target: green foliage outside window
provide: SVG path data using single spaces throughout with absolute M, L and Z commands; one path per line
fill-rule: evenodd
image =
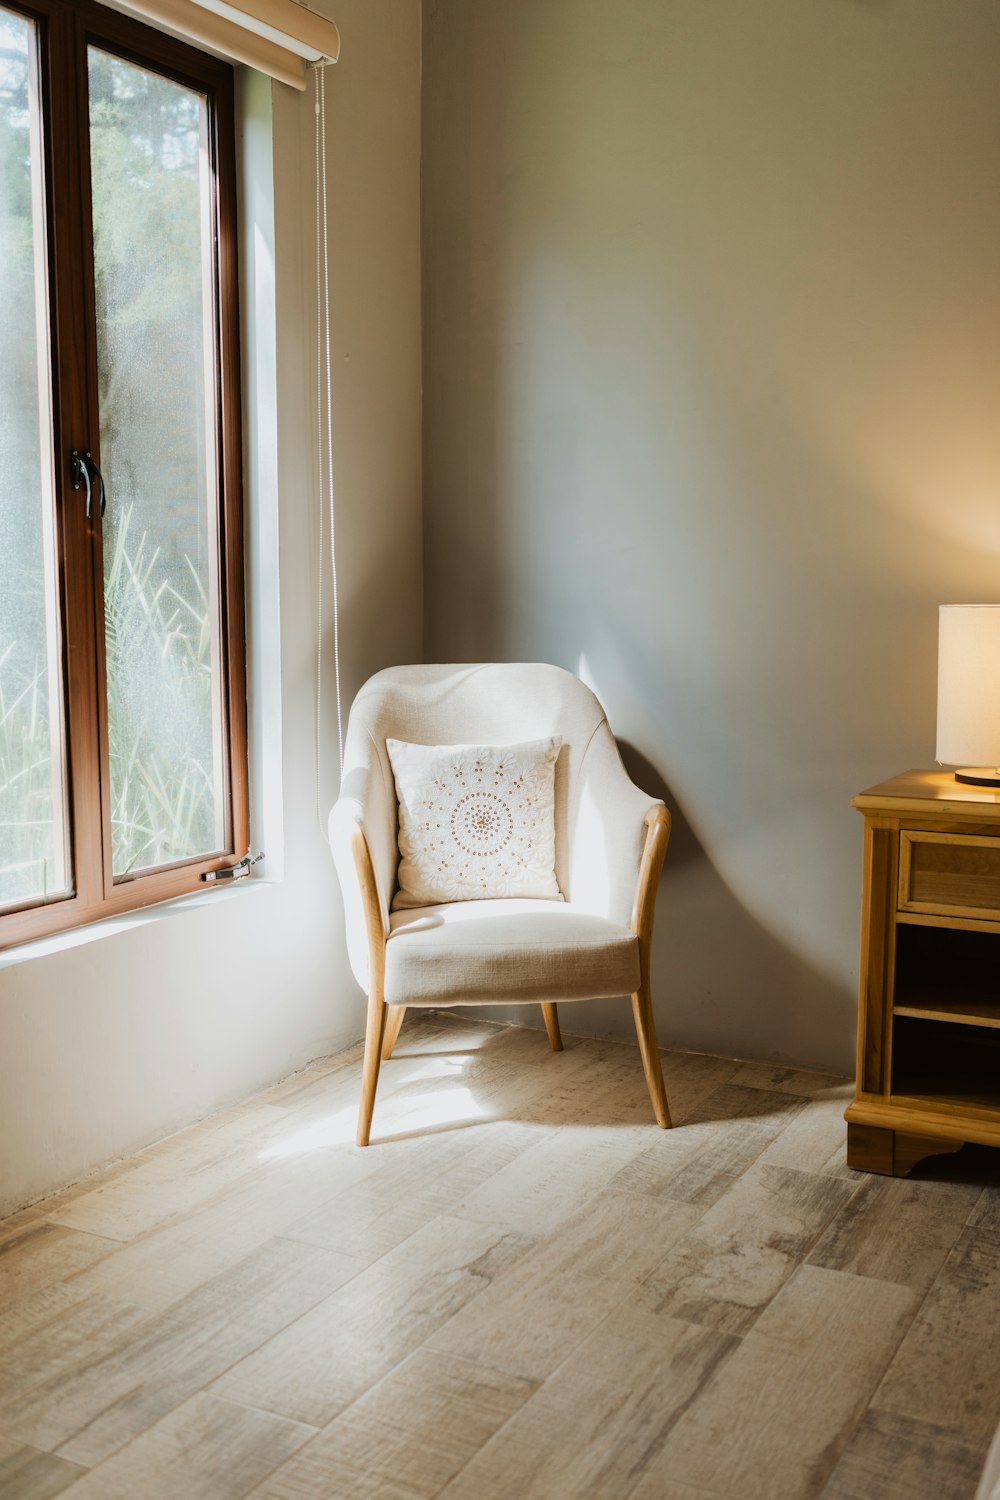
M 205 347 L 212 348 L 203 301 L 204 221 L 199 99 L 188 90 L 92 47 L 90 55 L 91 139 L 101 406 L 101 453 L 111 504 L 104 524 L 107 699 L 115 875 L 188 857 L 216 848 L 217 740 L 213 701 L 213 563 L 208 498 L 214 454 L 207 450 Z M 0 11 L 0 258 L 6 285 L 4 320 L 0 320 L 0 386 L 0 417 L 0 526 L 6 541 L 0 548 L 0 905 L 50 894 L 53 847 L 61 817 L 53 765 L 49 675 L 44 648 L 43 491 L 37 401 L 35 293 L 24 22 Z

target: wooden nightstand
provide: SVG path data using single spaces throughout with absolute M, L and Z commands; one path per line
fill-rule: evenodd
M 1000 1147 L 1000 791 L 957 783 L 949 772 L 913 770 L 872 788 L 856 797 L 852 805 L 864 814 L 863 914 L 856 1098 L 846 1110 L 850 1167 L 902 1176 L 924 1156 L 956 1150 L 967 1141 Z

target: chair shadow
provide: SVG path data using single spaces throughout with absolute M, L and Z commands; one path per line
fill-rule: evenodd
M 758 1016 L 767 1015 L 769 1037 L 780 1037 L 782 1055 L 801 1067 L 818 1066 L 829 1072 L 829 1058 L 853 1059 L 856 1028 L 856 990 L 841 984 L 762 922 L 732 889 L 700 839 L 681 802 L 658 768 L 628 741 L 619 740 L 619 750 L 631 779 L 651 796 L 662 799 L 671 813 L 672 829 L 657 902 L 652 959 L 655 1018 L 661 1043 L 750 1058 L 769 1055 L 761 1047 Z M 620 1020 L 614 1030 L 626 1031 Z
M 651 1144 L 660 1137 L 648 1100 L 638 1052 L 636 1048 L 635 1101 L 603 1099 L 589 1102 L 584 1084 L 580 1090 L 580 1115 L 562 1110 L 555 1119 L 543 1096 L 505 1105 L 495 1082 L 489 1091 L 491 1110 L 478 1116 L 417 1124 L 407 1129 L 373 1133 L 373 1144 L 394 1144 L 430 1136 L 444 1136 L 478 1127 L 512 1124 L 633 1131 L 648 1123 Z M 776 1090 L 746 1090 L 755 1097 L 743 1113 L 724 1106 L 722 1100 L 713 1108 L 715 1095 L 728 1087 L 723 1081 L 716 1090 L 685 1108 L 672 1107 L 672 1130 L 701 1125 L 736 1125 L 776 1114 L 793 1115 L 840 1088 L 846 1104 L 850 1083 L 846 1083 L 811 1095 L 786 1094 Z M 909 1179 L 1000 1189 L 1000 1148 L 968 1143 L 954 1153 L 928 1157 L 917 1163 L 909 1174 Z M 469 1059 L 466 1069 L 434 1082 L 464 1089 L 475 1099 L 477 1088 L 476 1073 L 498 1065 L 490 1057 L 517 1028 L 503 1027 L 476 1048 L 443 1049 L 432 1052 L 397 1048 L 384 1067 L 391 1067 L 394 1061 L 462 1057 Z M 559 1086 L 559 1059 L 592 1039 L 565 1036 L 563 1053 L 550 1053 L 544 1031 L 539 1030 L 539 1060 L 526 1066 L 551 1069 L 552 1085 Z M 428 1080 L 417 1079 L 392 1096 L 395 1101 L 418 1099 Z M 670 1091 L 670 1053 L 661 1051 L 669 1101 Z M 512 1089 L 517 1089 L 516 1062 L 508 1063 Z M 639 1118 L 621 1117 L 634 1104 Z M 650 1107 L 648 1122 L 640 1117 L 644 1107 Z M 756 1097 L 763 1093 L 771 1095 L 765 1102 Z
M 551 1053 L 544 1031 L 540 1032 L 539 1061 L 527 1063 L 527 1067 L 551 1069 L 547 1078 L 540 1077 L 540 1096 L 537 1100 L 520 1098 L 506 1105 L 503 1098 L 503 1085 L 497 1086 L 495 1071 L 497 1064 L 488 1057 L 509 1030 L 520 1032 L 522 1028 L 506 1028 L 474 1051 L 431 1053 L 397 1047 L 388 1061 L 382 1061 L 382 1069 L 391 1068 L 395 1061 L 415 1061 L 433 1057 L 466 1056 L 469 1060 L 466 1068 L 442 1078 L 418 1078 L 394 1092 L 386 1104 L 417 1101 L 429 1087 L 463 1089 L 475 1100 L 478 1084 L 480 1095 L 490 1101 L 484 1112 L 468 1119 L 448 1120 L 383 1134 L 376 1131 L 379 1141 L 384 1143 L 419 1136 L 466 1129 L 476 1125 L 520 1124 L 558 1127 L 565 1124 L 609 1128 L 633 1129 L 643 1121 L 625 1120 L 611 1107 L 601 1108 L 588 1104 L 586 1093 L 581 1089 L 581 1110 L 579 1120 L 561 1113 L 557 1121 L 546 1107 L 542 1090 L 548 1081 L 554 1089 L 559 1086 L 559 1060 L 574 1050 L 574 1038 L 566 1038 L 563 1053 Z M 649 1106 L 651 1128 L 656 1128 L 646 1090 L 639 1054 L 636 1047 L 636 1100 Z M 510 1090 L 518 1092 L 517 1062 L 503 1064 L 510 1074 Z M 489 1089 L 476 1075 L 486 1070 L 491 1074 Z
M 488 1111 L 471 1118 L 452 1119 L 376 1135 L 384 1143 L 490 1124 L 521 1124 L 553 1127 L 574 1126 L 630 1131 L 648 1124 L 652 1139 L 660 1135 L 648 1096 L 638 1048 L 627 1042 L 564 1036 L 564 1049 L 557 1053 L 551 1052 L 544 1030 L 532 1031 L 539 1038 L 538 1059 L 525 1063 L 522 1057 L 499 1062 L 497 1055 L 513 1035 L 523 1038 L 524 1027 L 503 1027 L 474 1049 L 454 1049 L 431 1052 L 405 1048 L 405 1029 L 391 1058 L 381 1066 L 390 1069 L 394 1062 L 463 1056 L 468 1060 L 464 1068 L 439 1079 L 415 1078 L 390 1096 L 395 1103 L 417 1101 L 428 1087 L 463 1089 L 475 1100 L 478 1095 L 489 1100 Z M 545 1087 L 560 1088 L 560 1060 L 595 1041 L 597 1045 L 627 1047 L 635 1065 L 631 1099 L 624 1097 L 625 1085 L 611 1097 L 590 1099 L 587 1084 L 600 1081 L 599 1063 L 590 1079 L 579 1079 L 580 1111 L 560 1110 L 557 1118 L 547 1105 Z M 672 1129 L 695 1125 L 758 1120 L 767 1115 L 796 1113 L 806 1103 L 805 1097 L 773 1091 L 748 1091 L 746 1113 L 734 1112 L 731 1098 L 713 1107 L 715 1089 L 692 1106 L 672 1106 Z M 498 1065 L 510 1074 L 511 1093 L 520 1094 L 519 1067 L 538 1069 L 540 1087 L 536 1096 L 503 1102 L 503 1083 L 497 1084 Z M 661 1049 L 668 1099 L 671 1091 L 671 1055 Z M 487 1091 L 483 1074 L 489 1074 L 490 1085 Z

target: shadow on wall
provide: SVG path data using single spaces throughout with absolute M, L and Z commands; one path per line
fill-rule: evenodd
M 660 1045 L 753 1058 L 768 1054 L 777 1060 L 816 1066 L 849 1052 L 856 1016 L 856 997 L 787 946 L 746 909 L 707 854 L 673 792 L 654 765 L 626 741 L 618 743 L 629 776 L 643 790 L 665 802 L 672 816 L 672 830 L 657 902 L 652 958 L 654 1009 Z M 564 1016 L 564 1030 L 621 1035 L 631 1026 L 630 1011 L 617 1001 L 593 1001 Z M 780 1049 L 761 1047 L 755 1017 L 767 1014 L 767 1033 L 785 1038 Z
M 709 857 L 678 800 L 656 767 L 627 741 L 617 741 L 628 775 L 641 790 L 664 801 L 671 813 L 672 829 L 657 901 L 652 954 L 652 982 L 655 1020 L 660 1047 L 830 1069 L 832 1059 L 842 1058 L 848 1072 L 856 1021 L 856 996 L 783 942 L 748 910 Z M 607 1036 L 635 1042 L 631 1008 L 625 997 L 563 1003 L 560 1010 L 562 1029 L 567 1036 Z M 538 1005 L 460 1008 L 463 1014 L 539 1030 L 541 1021 Z M 761 1033 L 782 1038 L 779 1046 L 761 1043 Z M 759 1028 L 756 1018 L 764 1016 L 767 1024 Z

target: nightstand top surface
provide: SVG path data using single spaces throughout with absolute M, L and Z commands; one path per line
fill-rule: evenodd
M 950 810 L 975 812 L 989 816 L 988 809 L 1000 814 L 1000 790 L 957 782 L 952 771 L 912 769 L 876 785 L 857 795 L 851 805 L 864 812 L 881 808 L 892 810 L 942 810 L 945 803 Z

